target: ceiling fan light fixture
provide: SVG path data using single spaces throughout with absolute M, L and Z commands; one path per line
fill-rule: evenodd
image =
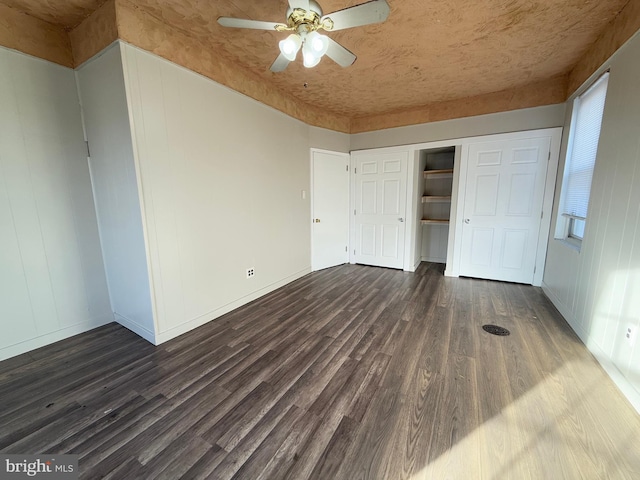
M 299 35 L 295 34 L 291 34 L 285 39 L 279 42 L 279 47 L 282 54 L 286 59 L 290 61 L 294 61 L 300 48 L 302 44 L 302 40 Z
M 321 56 L 316 55 L 310 47 L 308 43 L 305 42 L 305 44 L 303 47 L 303 61 L 304 67 L 308 68 L 312 68 L 318 65 L 321 59 Z
M 326 54 L 329 44 L 328 38 L 324 35 L 319 34 L 316 30 L 307 35 L 305 43 L 309 43 L 311 49 L 316 56 L 321 57 Z
M 279 42 L 280 54 L 270 67 L 270 71 L 275 73 L 284 71 L 289 63 L 296 59 L 298 51 L 302 50 L 304 66 L 310 68 L 317 66 L 321 59 L 325 55 L 342 67 L 347 67 L 353 64 L 356 59 L 355 55 L 330 37 L 319 34 L 317 30 L 324 30 L 329 32 L 380 23 L 386 20 L 390 12 L 390 7 L 386 0 L 372 0 L 325 15 L 316 0 L 288 0 L 288 6 L 286 23 L 277 23 L 266 21 L 228 17 L 219 17 L 218 22 L 221 26 L 291 33 L 287 38 Z

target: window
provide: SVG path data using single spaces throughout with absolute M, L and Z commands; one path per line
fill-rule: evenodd
M 579 246 L 584 235 L 592 179 L 598 146 L 608 82 L 608 73 L 606 73 L 574 101 L 572 121 L 563 182 L 559 217 L 556 238 L 563 238 L 574 244 Z

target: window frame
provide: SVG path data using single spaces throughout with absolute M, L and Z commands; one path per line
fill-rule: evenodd
M 578 95 L 573 100 L 570 126 L 563 170 L 563 180 L 562 178 L 560 201 L 558 207 L 558 215 L 556 228 L 556 232 L 554 238 L 579 251 L 582 245 L 587 219 L 563 213 L 567 192 L 568 185 L 570 178 L 570 164 L 573 154 L 578 113 L 580 103 L 580 99 L 603 81 L 606 82 L 605 95 L 605 103 L 602 114 L 600 128 L 598 136 L 598 150 L 601 136 L 602 121 L 604 117 L 604 108 L 606 108 L 606 98 L 608 91 L 610 70 L 606 70 L 591 83 Z M 593 163 L 592 178 L 589 193 L 589 202 L 591 194 L 591 188 L 593 184 L 593 172 L 595 170 L 597 155 Z

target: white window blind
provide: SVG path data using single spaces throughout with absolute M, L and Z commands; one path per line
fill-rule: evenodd
M 570 149 L 570 156 L 568 160 L 568 173 L 566 179 L 562 212 L 565 216 L 580 219 L 586 219 L 593 173 L 598 146 L 608 81 L 608 73 L 606 73 L 584 93 L 576 99 L 574 108 L 575 118 Z

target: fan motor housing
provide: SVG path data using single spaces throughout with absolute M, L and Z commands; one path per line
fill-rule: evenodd
M 313 0 L 309 0 L 309 10 L 305 11 L 304 9 L 298 8 L 293 9 L 290 7 L 287 11 L 287 21 L 289 28 L 296 29 L 301 25 L 307 25 L 312 26 L 312 29 L 317 29 L 320 24 L 320 19 L 323 14 L 323 12 L 319 4 Z

